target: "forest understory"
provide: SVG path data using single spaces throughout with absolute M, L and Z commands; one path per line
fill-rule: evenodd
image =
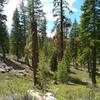
M 0 100 L 100 100 L 100 0 L 16 0 L 16 2 L 13 0 L 0 0 Z

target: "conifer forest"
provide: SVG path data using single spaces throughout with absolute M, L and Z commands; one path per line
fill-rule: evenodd
M 0 100 L 100 100 L 100 0 L 0 0 Z

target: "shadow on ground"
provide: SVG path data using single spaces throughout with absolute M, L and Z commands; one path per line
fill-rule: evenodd
M 68 82 L 69 85 L 77 84 L 86 86 L 87 84 L 88 86 L 88 82 L 81 80 L 77 78 L 69 77 Z

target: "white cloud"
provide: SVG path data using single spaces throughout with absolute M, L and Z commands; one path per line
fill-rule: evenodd
M 52 11 L 53 7 L 54 6 L 50 6 L 50 4 L 44 4 L 43 9 L 46 14 L 47 21 L 48 20 L 53 19 Z

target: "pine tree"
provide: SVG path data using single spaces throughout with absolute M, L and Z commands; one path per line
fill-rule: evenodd
M 32 1 L 32 21 L 31 25 L 32 39 L 32 64 L 34 72 L 34 85 L 38 84 L 37 74 L 38 66 L 38 44 L 37 31 L 37 24 L 36 17 L 35 12 L 36 14 L 35 9 L 36 5 L 37 6 L 35 3 L 37 2 L 33 0 Z
M 39 48 L 38 43 L 38 33 L 42 32 L 40 30 L 42 23 L 44 20 L 43 21 L 44 15 L 44 13 L 42 9 L 42 5 L 40 0 L 29 0 L 28 3 L 28 7 L 29 19 L 30 17 L 29 22 L 31 23 L 30 27 L 31 25 L 31 33 L 32 33 L 30 37 L 32 38 L 29 44 L 30 44 L 32 48 L 31 47 L 32 51 L 32 66 L 34 70 L 34 85 L 38 84 L 37 80 L 37 76 L 38 64 L 39 61 L 38 56 L 39 54 L 38 53 L 39 49 L 38 51 Z
M 17 57 L 17 59 L 18 61 L 20 57 L 21 58 L 23 55 L 23 34 L 21 30 L 20 19 L 20 17 L 18 9 L 16 7 L 16 9 L 13 16 L 13 23 L 12 27 L 11 40 L 12 49 L 13 55 L 14 53 Z
M 42 0 L 34 0 L 34 19 L 36 20 L 37 24 L 37 32 L 40 33 L 41 33 L 42 30 L 41 29 L 43 23 L 45 23 L 45 13 L 43 11 L 43 7 L 41 1 Z M 32 4 L 32 0 L 29 0 L 28 3 L 28 8 L 27 6 L 28 11 L 29 23 L 31 23 L 33 14 L 32 13 L 32 8 L 33 8 Z
M 100 22 L 99 24 L 100 20 L 100 1 L 98 0 L 85 0 L 85 1 L 82 7 L 82 11 L 81 22 L 81 29 L 82 31 L 80 35 L 81 39 L 82 47 L 83 45 L 82 49 L 83 47 L 82 51 L 85 52 L 83 51 L 88 49 L 86 49 L 87 47 L 90 52 L 91 58 L 91 60 L 90 58 L 92 64 L 90 65 L 92 65 L 91 68 L 91 77 L 93 85 L 97 84 L 96 83 L 96 63 L 97 59 L 96 61 L 97 55 L 97 42 L 98 38 L 97 37 L 99 36 L 100 28 Z
M 47 21 L 46 23 L 46 19 L 45 17 L 40 28 L 41 38 L 41 46 L 43 49 L 46 38 L 47 34 L 46 31 L 46 27 Z
M 4 60 L 6 55 L 6 54 L 9 50 L 9 36 L 7 31 L 6 24 L 5 23 L 7 19 L 6 20 L 6 15 L 3 14 L 3 10 L 5 2 L 5 0 L 1 0 L 0 3 L 0 45 L 2 52 Z
M 57 63 L 58 65 L 57 61 L 57 57 L 55 56 L 57 56 L 55 50 L 53 54 L 54 55 L 52 55 L 50 63 L 50 67 L 52 72 L 56 72 L 57 70 Z
M 65 0 L 54 0 L 54 6 L 53 13 L 55 17 L 59 16 L 60 22 L 57 23 L 56 27 L 60 29 L 59 36 L 59 42 L 60 40 L 59 45 L 59 53 L 58 51 L 59 57 L 59 61 L 61 61 L 63 57 L 64 51 L 64 38 L 63 40 L 64 34 L 64 28 L 69 28 L 68 27 L 70 26 L 70 23 L 68 17 L 67 19 L 65 13 L 65 9 L 69 11 L 69 12 L 73 12 L 69 9 L 68 4 Z M 66 23 L 66 27 L 65 27 L 65 23 Z M 58 20 L 58 21 L 59 21 L 59 20 Z
M 64 52 L 64 55 L 61 62 L 58 63 L 58 68 L 57 77 L 59 82 L 64 83 L 68 81 L 68 74 L 70 71 L 70 51 L 69 46 L 67 46 Z
M 46 27 L 47 23 L 45 16 L 44 15 L 41 26 L 40 27 L 40 34 L 41 32 L 39 40 L 39 45 L 40 49 L 44 51 L 46 57 L 48 57 L 48 50 L 47 52 L 48 48 L 48 42 L 47 31 L 46 33 L 47 25 Z
M 49 87 L 48 86 L 50 79 L 49 65 L 49 64 L 45 55 L 43 51 L 41 51 L 39 57 L 38 69 L 37 76 L 38 80 L 37 78 L 39 87 L 45 90 Z
M 77 39 L 79 32 L 79 27 L 77 21 L 75 20 L 72 26 L 70 33 L 70 44 L 71 56 L 73 63 L 75 66 L 77 56 L 77 52 L 78 46 Z
M 23 54 L 21 55 L 25 56 L 25 51 L 24 48 L 25 50 L 27 35 L 28 37 L 27 31 L 28 27 L 27 29 L 28 25 L 27 26 L 28 22 L 28 17 L 27 19 L 28 15 L 27 17 L 27 11 L 26 7 L 24 3 L 24 0 L 21 1 L 23 2 L 21 2 L 19 11 L 20 15 L 20 19 L 21 31 L 23 41 L 22 39 L 22 46 L 23 44 L 22 48 Z

